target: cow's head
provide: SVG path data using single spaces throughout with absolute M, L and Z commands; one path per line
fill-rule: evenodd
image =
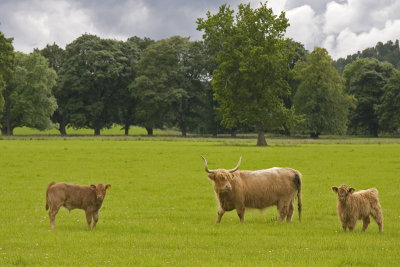
M 106 190 L 112 186 L 109 184 L 105 185 L 101 184 L 93 185 L 94 184 L 90 185 L 91 189 L 96 193 L 97 200 L 104 200 L 106 194 Z
M 354 188 L 350 188 L 346 185 L 343 184 L 339 187 L 333 186 L 332 189 L 338 196 L 338 200 L 341 202 L 345 202 L 348 196 L 355 192 L 355 190 Z
M 233 177 L 232 173 L 236 171 L 239 167 L 241 162 L 241 156 L 238 163 L 236 167 L 232 169 L 228 170 L 224 169 L 210 170 L 209 171 L 206 159 L 202 156 L 201 157 L 203 158 L 205 166 L 205 171 L 209 173 L 208 178 L 213 181 L 214 188 L 215 192 L 219 193 L 222 192 L 228 192 L 232 190 L 232 187 L 231 182 Z

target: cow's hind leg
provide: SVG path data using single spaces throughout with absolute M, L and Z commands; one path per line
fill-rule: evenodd
M 363 226 L 362 231 L 365 231 L 367 228 L 370 222 L 370 219 L 368 215 L 367 217 L 363 218 Z
M 90 230 L 90 227 L 92 219 L 92 212 L 86 211 L 85 210 L 86 215 L 87 225 L 87 230 Z
M 292 200 L 289 205 L 288 213 L 287 215 L 287 219 L 286 217 L 287 222 L 291 222 L 294 211 L 294 204 Z
M 288 214 L 289 212 L 289 203 L 286 201 L 279 201 L 278 205 L 278 209 L 279 215 L 278 221 L 283 221 Z
M 49 215 L 50 223 L 52 229 L 55 229 L 55 217 L 59 210 L 61 206 L 61 205 L 56 206 L 54 205 L 50 205 L 49 211 Z

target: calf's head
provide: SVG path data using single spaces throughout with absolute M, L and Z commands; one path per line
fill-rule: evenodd
M 231 182 L 233 177 L 232 173 L 236 171 L 239 167 L 241 162 L 241 156 L 237 165 L 234 169 L 228 170 L 223 169 L 211 170 L 208 169 L 208 165 L 206 160 L 202 155 L 201 157 L 203 158 L 205 166 L 205 171 L 209 173 L 208 178 L 213 181 L 214 189 L 216 193 L 228 192 L 232 190 L 232 186 L 230 182 Z
M 338 196 L 338 200 L 341 202 L 345 202 L 349 195 L 350 196 L 353 192 L 354 194 L 355 190 L 354 188 L 350 188 L 346 185 L 343 184 L 339 187 L 333 186 L 332 189 Z
M 96 193 L 97 200 L 104 200 L 106 194 L 106 190 L 112 186 L 109 184 L 105 185 L 101 184 L 93 185 L 94 184 L 90 185 L 91 189 Z

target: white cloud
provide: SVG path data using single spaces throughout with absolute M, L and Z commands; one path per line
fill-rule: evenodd
M 337 36 L 333 35 L 329 35 L 325 40 L 323 45 L 331 54 L 332 58 L 344 57 L 362 50 L 366 48 L 375 46 L 377 42 L 381 42 L 385 43 L 386 41 L 391 40 L 399 39 L 400 33 L 400 20 L 386 22 L 384 28 L 380 29 L 374 27 L 369 31 L 358 34 L 352 31 L 348 28 L 346 28 L 340 32 Z
M 295 8 L 286 12 L 286 17 L 288 18 L 291 25 L 287 30 L 287 36 L 295 40 L 295 41 L 303 43 L 308 50 L 313 50 L 314 46 L 318 43 L 318 39 L 320 35 L 319 24 L 321 23 L 319 18 L 311 7 L 306 5 L 299 7 Z

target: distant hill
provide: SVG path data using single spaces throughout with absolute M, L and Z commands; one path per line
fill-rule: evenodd
M 400 57 L 399 40 L 394 41 L 396 42 L 389 41 L 384 44 L 382 42 L 378 42 L 375 47 L 367 48 L 361 52 L 359 51 L 353 55 L 349 55 L 345 58 L 340 58 L 331 64 L 337 69 L 340 74 L 342 74 L 343 70 L 347 64 L 349 64 L 361 58 L 375 58 L 381 61 L 385 61 L 389 62 L 394 65 L 397 70 L 400 66 Z

